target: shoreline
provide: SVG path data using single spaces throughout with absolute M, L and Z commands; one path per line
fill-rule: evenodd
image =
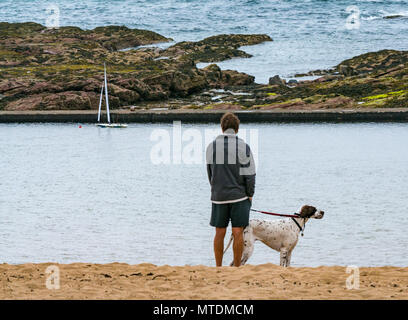
M 230 110 L 236 113 L 242 122 L 408 122 L 408 108 L 379 108 L 377 109 L 331 109 L 309 110 L 253 110 L 249 111 L 237 110 Z M 179 120 L 184 122 L 197 123 L 219 122 L 221 115 L 229 110 L 138 110 L 134 111 L 124 110 L 113 110 L 111 113 L 112 122 L 129 123 L 166 123 Z M 57 111 L 0 111 L 0 123 L 39 123 L 43 122 L 60 123 L 97 123 L 97 110 L 59 110 Z
M 0 299 L 112 299 L 161 300 L 194 299 L 213 300 L 260 299 L 264 300 L 277 299 L 283 300 L 292 299 L 408 299 L 408 267 L 359 267 L 359 289 L 347 288 L 346 281 L 354 272 L 348 273 L 346 266 L 294 267 L 284 268 L 273 264 L 247 265 L 238 268 L 224 267 L 219 268 L 200 265 L 194 266 L 158 266 L 146 263 L 131 265 L 123 263 L 97 264 L 86 263 L 58 264 L 43 263 L 15 265 L 0 264 Z M 49 275 L 45 270 L 51 265 L 59 267 L 60 288 L 55 290 L 47 289 L 45 283 Z

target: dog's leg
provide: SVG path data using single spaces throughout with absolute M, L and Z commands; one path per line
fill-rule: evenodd
M 244 228 L 244 244 L 242 256 L 241 261 L 241 265 L 244 265 L 253 253 L 254 245 L 255 240 L 250 230 L 251 229 L 246 228 L 245 230 Z M 230 266 L 233 266 L 234 265 L 234 261 L 233 260 L 230 264 Z
M 287 267 L 288 262 L 287 258 L 288 260 L 288 253 L 287 249 L 283 248 L 280 251 L 280 266 L 285 267 Z
M 285 266 L 289 267 L 291 263 L 291 259 L 292 251 L 289 251 L 287 255 L 287 265 Z
M 246 239 L 244 243 L 244 248 L 241 261 L 241 265 L 244 265 L 248 260 L 251 256 L 253 252 L 254 248 L 254 240 L 252 239 Z

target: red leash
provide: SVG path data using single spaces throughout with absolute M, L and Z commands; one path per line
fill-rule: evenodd
M 252 209 L 250 210 L 252 211 L 265 214 L 277 216 L 286 217 L 295 218 L 299 218 L 299 215 L 297 214 L 290 215 L 288 214 L 282 214 L 270 212 L 263 211 Z

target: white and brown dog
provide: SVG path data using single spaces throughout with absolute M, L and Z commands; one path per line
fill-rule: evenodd
M 286 267 L 290 267 L 291 255 L 293 250 L 297 244 L 300 232 L 302 232 L 308 219 L 313 218 L 318 219 L 322 219 L 324 215 L 324 211 L 318 210 L 313 206 L 303 205 L 297 213 L 298 218 L 291 218 L 275 220 L 269 220 L 251 219 L 248 226 L 244 230 L 244 247 L 242 256 L 241 265 L 244 265 L 253 253 L 255 241 L 259 240 L 271 248 L 279 252 L 280 252 L 280 265 Z M 225 253 L 231 244 L 233 238 L 232 234 L 230 240 L 224 252 Z M 231 266 L 234 265 L 232 261 Z

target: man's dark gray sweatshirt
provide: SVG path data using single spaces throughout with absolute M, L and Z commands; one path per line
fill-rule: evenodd
M 208 145 L 206 153 L 208 178 L 211 185 L 211 201 L 228 201 L 241 199 L 247 197 L 252 197 L 255 190 L 255 164 L 253 156 L 249 146 L 241 139 L 234 134 L 227 130 L 225 134 L 219 135 L 213 142 Z

